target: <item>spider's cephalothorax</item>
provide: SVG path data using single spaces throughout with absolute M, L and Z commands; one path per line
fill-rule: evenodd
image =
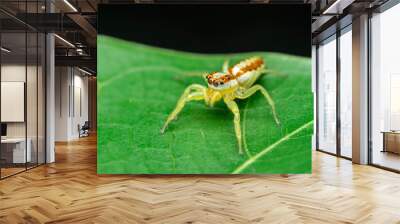
M 217 102 L 221 100 L 223 97 L 233 93 L 239 88 L 239 84 L 235 77 L 231 74 L 229 74 L 218 72 L 214 72 L 207 75 L 206 76 L 208 87 L 206 91 L 205 97 L 204 99 L 207 105 L 212 106 Z
M 236 79 L 232 74 L 228 74 L 219 72 L 214 72 L 207 75 L 207 81 L 210 88 L 217 90 L 225 90 L 231 88 L 232 88 L 238 85 L 238 83 Z
M 240 114 L 235 99 L 246 99 L 258 91 L 262 93 L 271 107 L 274 118 L 276 123 L 279 124 L 279 121 L 276 115 L 274 103 L 271 97 L 265 88 L 260 85 L 254 84 L 260 76 L 261 74 L 265 73 L 265 67 L 263 59 L 260 57 L 252 57 L 241 62 L 229 68 L 227 60 L 224 64 L 222 72 L 213 72 L 206 75 L 205 77 L 208 84 L 208 88 L 198 84 L 193 84 L 187 87 L 177 104 L 175 108 L 169 116 L 161 130 L 162 134 L 165 131 L 171 121 L 177 118 L 177 116 L 184 106 L 187 101 L 204 100 L 207 105 L 212 106 L 222 99 L 234 115 L 234 119 L 235 133 L 238 141 L 239 151 L 240 155 L 242 152 L 242 138 L 240 126 Z

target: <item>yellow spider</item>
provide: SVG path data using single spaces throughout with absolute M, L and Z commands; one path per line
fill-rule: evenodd
M 198 84 L 193 84 L 187 87 L 177 103 L 176 107 L 168 117 L 164 125 L 161 129 L 161 133 L 164 133 L 170 122 L 177 118 L 177 116 L 187 102 L 194 101 L 204 100 L 206 104 L 212 107 L 215 103 L 223 99 L 228 108 L 231 110 L 234 116 L 234 122 L 235 132 L 239 148 L 239 153 L 242 154 L 242 138 L 240 124 L 240 115 L 238 107 L 235 101 L 236 98 L 241 99 L 245 99 L 251 96 L 258 91 L 262 93 L 271 107 L 275 121 L 279 126 L 279 121 L 276 114 L 274 102 L 270 95 L 264 87 L 258 84 L 254 85 L 254 84 L 261 75 L 266 72 L 264 62 L 261 57 L 251 57 L 231 67 L 230 68 L 227 60 L 223 66 L 223 72 L 213 72 L 205 75 L 205 77 L 208 83 L 208 88 Z

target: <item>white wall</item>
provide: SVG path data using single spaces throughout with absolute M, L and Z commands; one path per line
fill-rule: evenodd
M 23 65 L 13 64 L 10 64 L 6 65 L 2 65 L 1 68 L 1 81 L 18 81 L 25 82 L 26 69 L 25 64 Z M 10 122 L 12 123 L 7 123 L 7 133 L 8 137 L 25 137 L 25 123 L 23 122 Z M 28 70 L 32 69 L 28 67 Z M 7 108 L 1 108 L 3 110 Z
M 82 76 L 83 73 L 78 72 L 78 75 L 76 75 L 76 71 L 75 69 L 74 81 L 73 86 L 74 84 L 74 90 L 73 94 L 76 94 L 73 96 L 74 100 L 74 108 L 72 109 L 73 113 L 71 136 L 78 137 L 79 133 L 77 128 L 78 124 L 83 125 L 85 121 L 88 121 L 88 77 L 86 76 Z
M 85 121 L 88 121 L 88 77 L 84 76 L 84 74 L 75 68 L 69 67 L 56 67 L 56 75 L 55 108 L 55 118 L 56 122 L 55 141 L 67 141 L 79 138 L 78 125 L 83 125 Z
M 5 82 L 10 81 L 26 82 L 25 78 L 26 74 L 26 68 L 28 72 L 28 75 L 33 73 L 36 74 L 36 67 L 32 66 L 25 67 L 25 63 L 24 65 L 12 64 L 5 64 L 1 66 L 1 81 Z M 25 137 L 25 122 L 7 122 L 7 133 L 8 137 Z M 28 92 L 27 95 L 29 97 L 36 97 L 36 88 L 34 92 Z M 30 114 L 28 114 L 28 122 L 29 121 L 33 120 L 33 118 L 29 117 Z M 2 108 L 0 109 L 4 110 L 7 108 Z M 31 128 L 32 125 L 27 126 Z M 29 101 L 31 100 L 26 99 Z
M 56 67 L 55 70 L 55 141 L 67 141 L 69 137 L 68 138 L 69 128 L 68 122 L 69 112 L 68 110 L 69 106 L 69 96 L 68 96 L 70 81 L 69 68 L 65 67 Z

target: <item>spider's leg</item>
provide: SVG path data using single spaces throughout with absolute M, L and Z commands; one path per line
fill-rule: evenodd
M 243 92 L 236 92 L 235 97 L 239 98 L 240 99 L 245 99 L 251 96 L 258 91 L 260 91 L 266 99 L 269 104 L 270 104 L 273 115 L 276 123 L 279 125 L 280 123 L 276 113 L 275 104 L 272 98 L 266 89 L 262 86 L 258 84 L 256 84 L 245 91 Z
M 168 117 L 165 123 L 161 129 L 161 133 L 164 133 L 170 122 L 174 120 L 183 108 L 185 106 L 186 102 L 194 100 L 203 100 L 204 98 L 205 87 L 202 86 L 197 84 L 193 84 L 186 88 L 184 92 L 178 101 L 176 106 L 175 108 Z
M 232 112 L 234 115 L 234 122 L 235 134 L 238 142 L 239 150 L 239 154 L 241 154 L 243 153 L 242 146 L 242 137 L 240 123 L 240 114 L 239 109 L 235 101 L 234 101 L 230 99 L 224 99 L 224 101 L 228 107 Z
M 222 69 L 224 73 L 228 73 L 229 64 L 229 60 L 228 59 L 224 61 Z
M 281 72 L 269 69 L 263 69 L 262 72 L 262 74 L 276 75 L 279 76 L 285 76 L 286 74 Z
M 208 81 L 207 77 L 208 73 L 204 73 L 201 75 L 203 79 L 205 82 L 206 84 Z

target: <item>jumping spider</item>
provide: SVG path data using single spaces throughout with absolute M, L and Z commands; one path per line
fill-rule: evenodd
M 235 132 L 239 148 L 239 154 L 243 154 L 242 145 L 242 138 L 240 124 L 240 115 L 238 107 L 235 101 L 236 98 L 241 99 L 245 99 L 251 96 L 258 91 L 262 93 L 271 107 L 273 116 L 277 124 L 279 125 L 279 121 L 276 114 L 274 102 L 270 95 L 264 87 L 258 84 L 254 84 L 261 75 L 266 72 L 264 62 L 261 57 L 252 57 L 238 63 L 231 67 L 230 68 L 227 60 L 223 66 L 223 72 L 213 72 L 205 75 L 205 77 L 208 83 L 208 88 L 198 84 L 193 84 L 187 87 L 177 103 L 176 107 L 168 117 L 164 125 L 161 129 L 161 133 L 164 133 L 170 122 L 177 118 L 177 116 L 187 102 L 194 101 L 204 100 L 206 104 L 212 107 L 218 101 L 223 100 L 234 116 L 234 122 Z

